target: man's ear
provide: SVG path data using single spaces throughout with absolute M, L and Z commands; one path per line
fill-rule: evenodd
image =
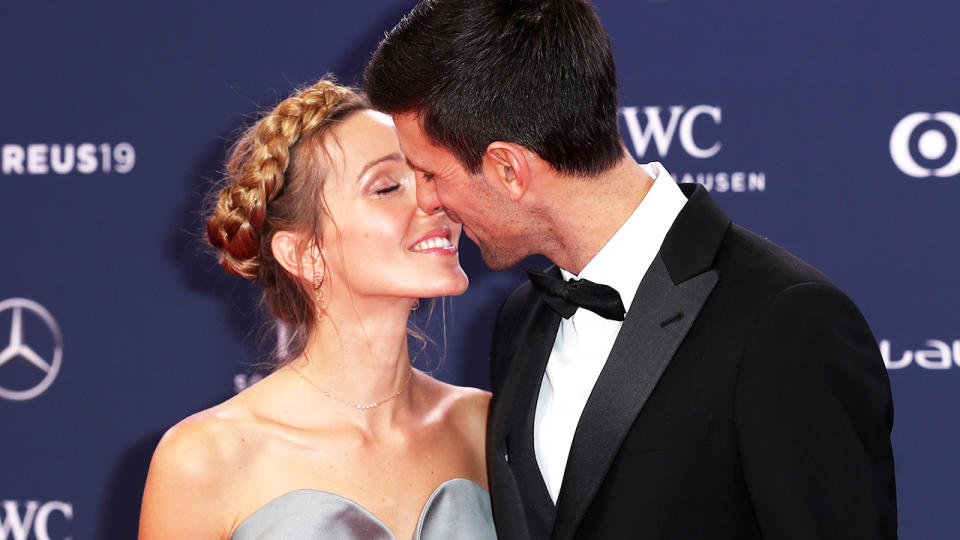
M 323 272 L 320 261 L 319 250 L 311 243 L 309 248 L 304 249 L 302 235 L 296 231 L 276 231 L 271 242 L 271 250 L 276 261 L 290 274 L 311 283 L 315 271 Z
M 486 177 L 494 184 L 506 190 L 511 200 L 515 202 L 521 200 L 530 187 L 531 177 L 531 168 L 528 159 L 529 151 L 520 145 L 498 141 L 489 144 L 482 159 L 482 165 Z

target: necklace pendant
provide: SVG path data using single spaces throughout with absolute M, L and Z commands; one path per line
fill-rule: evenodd
M 392 395 L 381 401 L 365 404 L 358 404 L 345 400 L 339 398 L 335 396 L 315 383 L 297 368 L 291 365 L 290 368 L 302 379 L 317 390 L 326 397 L 360 410 L 372 409 L 397 397 L 402 394 L 404 390 L 408 387 L 413 374 L 412 366 L 406 380 L 399 390 Z M 308 362 L 310 357 L 304 352 Z

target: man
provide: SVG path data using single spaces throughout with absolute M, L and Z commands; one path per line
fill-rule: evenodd
M 773 244 L 731 223 L 700 185 L 677 185 L 660 163 L 638 165 L 626 154 L 618 133 L 616 76 L 608 37 L 586 0 L 435 0 L 421 3 L 384 38 L 366 71 L 365 87 L 374 106 L 393 115 L 404 152 L 417 173 L 418 201 L 423 212 L 447 211 L 479 246 L 490 268 L 505 269 L 531 254 L 545 255 L 557 265 L 518 288 L 505 302 L 497 318 L 491 358 L 493 397 L 488 428 L 488 469 L 497 531 L 504 539 L 787 539 L 875 539 L 896 537 L 895 485 L 891 445 L 892 405 L 889 382 L 873 336 L 856 307 L 824 275 Z

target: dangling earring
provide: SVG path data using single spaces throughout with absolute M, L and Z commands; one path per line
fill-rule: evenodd
M 318 321 L 322 319 L 326 309 L 326 305 L 322 288 L 323 281 L 323 277 L 319 272 L 315 272 L 313 277 L 314 279 L 315 301 L 316 317 Z
M 420 302 L 418 298 L 415 302 L 415 304 L 411 307 L 411 311 L 416 311 L 420 306 Z

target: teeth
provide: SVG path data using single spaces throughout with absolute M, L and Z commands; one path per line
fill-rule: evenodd
M 441 248 L 447 249 L 453 246 L 447 238 L 439 237 L 436 237 L 418 242 L 413 248 L 413 251 L 420 251 L 428 249 Z

